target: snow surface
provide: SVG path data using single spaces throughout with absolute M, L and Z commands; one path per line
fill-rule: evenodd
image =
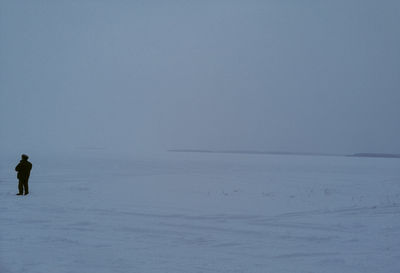
M 16 175 L 13 169 L 18 162 L 8 159 L 1 164 L 0 183 L 0 273 L 6 273 L 135 272 L 147 273 L 184 272 L 251 272 L 320 273 L 329 272 L 400 273 L 400 161 L 395 159 L 306 156 L 253 155 L 184 153 L 167 153 L 159 156 L 126 159 L 76 158 L 41 159 L 30 157 L 34 166 L 30 180 L 31 194 L 25 197 L 15 196 L 17 189 Z

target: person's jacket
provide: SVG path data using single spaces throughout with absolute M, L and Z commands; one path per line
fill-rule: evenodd
M 32 165 L 29 161 L 25 160 L 21 160 L 19 164 L 16 166 L 15 171 L 17 171 L 17 178 L 21 180 L 25 180 L 29 179 L 31 168 L 32 170 Z

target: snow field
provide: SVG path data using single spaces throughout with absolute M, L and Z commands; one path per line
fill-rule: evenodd
M 398 273 L 400 268 L 400 161 L 393 159 L 378 159 L 335 157 L 177 153 L 168 153 L 150 157 L 123 159 L 80 158 L 38 159 L 31 157 L 34 166 L 30 180 L 31 194 L 25 197 L 15 196 L 17 185 L 14 162 L 2 161 L 0 177 L 0 272 L 9 273 L 135 272 L 225 272 L 318 273 L 329 272 Z

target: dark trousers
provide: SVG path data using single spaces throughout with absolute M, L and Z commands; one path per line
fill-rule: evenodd
M 28 179 L 20 179 L 19 182 L 18 186 L 19 192 L 19 194 L 23 194 L 25 191 L 25 194 L 28 194 L 29 192 L 28 183 Z

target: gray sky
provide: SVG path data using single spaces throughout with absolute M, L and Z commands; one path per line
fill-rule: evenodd
M 0 147 L 5 152 L 46 152 L 51 150 L 70 151 L 84 147 L 102 147 L 111 151 L 165 150 L 171 148 L 237 149 L 341 153 L 366 152 L 385 152 L 400 153 L 400 1 L 341 0 L 329 1 L 144 1 L 112 0 L 30 1 L 0 0 Z

